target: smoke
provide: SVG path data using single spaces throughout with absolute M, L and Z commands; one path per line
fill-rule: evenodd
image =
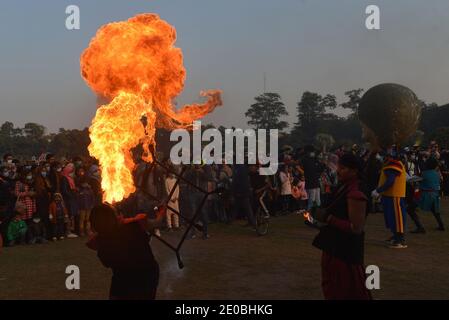
M 163 290 L 164 294 L 168 295 L 168 296 L 172 294 L 174 291 L 172 285 L 177 282 L 185 276 L 185 267 L 182 269 L 179 268 L 177 260 L 172 258 L 164 266 L 164 271 L 166 279 L 167 284 Z

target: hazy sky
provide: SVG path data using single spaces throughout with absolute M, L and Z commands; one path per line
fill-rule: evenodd
M 11 121 L 20 126 L 27 122 L 42 123 L 52 132 L 61 128 L 82 128 L 89 125 L 96 108 L 96 98 L 80 77 L 79 56 L 101 25 L 112 21 L 125 20 L 138 13 L 150 12 L 157 13 L 177 29 L 178 37 L 177 46 L 182 48 L 187 75 L 184 92 L 178 100 L 182 103 L 197 102 L 200 90 L 217 88 L 224 90 L 224 105 L 204 120 L 218 125 L 246 127 L 244 113 L 257 95 L 263 92 L 263 72 L 267 74 L 267 90 L 279 92 L 290 114 L 287 120 L 293 123 L 296 117 L 296 103 L 305 89 L 323 94 L 332 93 L 342 102 L 344 92 L 358 87 L 367 88 L 382 82 L 396 82 L 410 87 L 421 99 L 442 104 L 449 102 L 449 0 L 443 0 L 251 0 L 87 0 L 0 0 L 0 122 Z M 365 28 L 365 7 L 370 4 L 379 5 L 381 12 L 381 31 L 370 31 Z M 71 4 L 79 5 L 81 12 L 81 30 L 69 31 L 65 28 L 65 7 Z

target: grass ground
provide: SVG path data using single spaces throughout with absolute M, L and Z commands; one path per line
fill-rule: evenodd
M 182 250 L 185 268 L 179 271 L 174 254 L 154 239 L 152 245 L 161 267 L 161 276 L 157 299 L 322 299 L 320 287 L 320 252 L 310 245 L 317 231 L 305 226 L 299 216 L 290 215 L 271 219 L 269 235 L 258 237 L 239 223 L 231 225 L 212 224 L 210 228 L 211 238 L 206 241 L 198 239 L 187 241 Z M 107 299 L 111 272 L 100 264 L 94 252 L 84 246 L 85 239 L 71 239 L 51 244 L 5 248 L 0 255 L 0 299 Z M 421 213 L 422 220 L 429 232 L 424 235 L 407 234 L 409 248 L 402 250 L 387 249 L 382 241 L 389 236 L 383 225 L 383 216 L 379 214 L 369 216 L 366 232 L 366 265 L 375 264 L 380 268 L 380 289 L 373 292 L 374 299 L 449 299 L 449 231 L 444 232 L 434 231 L 436 225 L 432 215 Z M 70 291 L 65 288 L 65 268 L 69 265 L 76 265 L 80 268 L 81 280 L 81 290 Z M 449 201 L 444 200 L 443 219 L 448 223 Z M 165 235 L 171 241 L 176 241 L 177 234 Z

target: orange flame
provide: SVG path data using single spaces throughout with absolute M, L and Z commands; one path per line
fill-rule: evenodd
M 310 216 L 309 212 L 305 211 L 303 214 L 303 217 L 305 221 L 309 221 L 310 220 Z
M 90 128 L 90 138 L 89 153 L 99 160 L 102 171 L 102 188 L 104 192 L 104 200 L 110 203 L 121 201 L 135 191 L 132 174 L 135 164 L 130 150 L 142 143 L 144 150 L 142 159 L 148 162 L 153 161 L 148 146 L 155 146 L 155 132 L 157 127 L 171 129 L 191 126 L 193 121 L 206 115 L 222 104 L 220 90 L 205 91 L 200 94 L 208 99 L 205 103 L 188 105 L 176 111 L 172 104 L 173 99 L 179 95 L 183 88 L 186 76 L 181 49 L 174 47 L 176 36 L 176 29 L 154 14 L 140 14 L 126 21 L 111 23 L 100 28 L 88 47 L 82 54 L 80 63 L 82 76 L 90 88 L 99 95 L 110 100 L 109 104 L 100 106 Z M 146 116 L 146 126 L 144 127 L 140 119 Z

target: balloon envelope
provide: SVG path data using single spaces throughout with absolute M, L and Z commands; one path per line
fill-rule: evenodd
M 389 84 L 381 84 L 373 87 L 366 92 L 361 99 L 358 110 L 358 116 L 363 125 L 375 136 L 376 142 L 379 146 L 386 148 L 394 144 L 399 144 L 403 143 L 415 133 L 419 124 L 421 112 L 421 106 L 419 100 L 412 90 L 402 85 L 387 83 Z

